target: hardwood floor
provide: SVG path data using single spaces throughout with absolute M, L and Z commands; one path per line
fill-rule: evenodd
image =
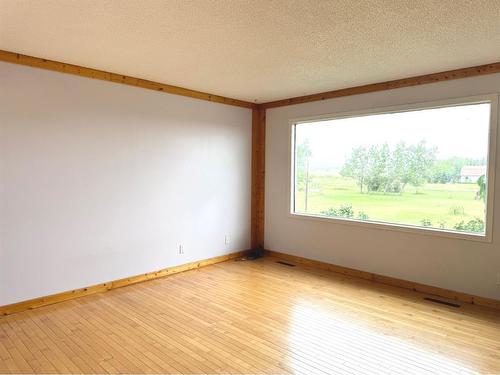
M 497 311 L 470 305 L 454 308 L 425 301 L 422 294 L 323 271 L 277 264 L 275 258 L 267 257 L 256 261 L 227 262 L 179 274 L 0 318 L 0 373 L 223 373 L 432 374 L 500 373 L 500 315 Z

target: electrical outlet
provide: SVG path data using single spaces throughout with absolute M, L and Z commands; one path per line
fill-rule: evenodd
M 227 234 L 225 237 L 224 243 L 225 241 L 225 244 L 230 244 L 230 238 Z
M 178 253 L 180 254 L 184 254 L 184 248 L 182 244 L 180 244 L 178 249 Z

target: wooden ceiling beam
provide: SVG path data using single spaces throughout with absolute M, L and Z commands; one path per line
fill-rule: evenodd
M 490 74 L 500 73 L 500 62 L 459 69 L 401 79 L 347 88 L 320 93 L 296 97 L 259 104 L 259 108 L 266 109 L 312 102 L 341 97 L 394 89 L 413 86 L 458 79 Z
M 253 109 L 258 106 L 253 103 L 226 97 L 161 83 L 115 73 L 104 71 L 56 61 L 0 50 L 0 61 L 23 65 L 54 71 L 107 81 L 134 86 L 138 87 L 202 100 L 235 106 Z
M 500 62 L 452 70 L 377 83 L 359 86 L 279 100 L 259 104 L 194 90 L 129 76 L 46 59 L 21 54 L 0 49 L 0 61 L 8 62 L 38 68 L 113 82 L 139 87 L 147 89 L 229 105 L 253 109 L 266 109 L 318 101 L 341 97 L 387 90 L 458 79 L 490 74 L 500 73 Z

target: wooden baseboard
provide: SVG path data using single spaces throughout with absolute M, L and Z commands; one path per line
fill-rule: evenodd
M 7 315 L 48 305 L 84 296 L 107 291 L 145 281 L 151 280 L 186 271 L 234 259 L 246 255 L 249 250 L 245 250 L 225 255 L 167 268 L 156 271 L 82 288 L 37 298 L 8 305 L 0 306 L 0 315 Z M 383 284 L 402 288 L 462 302 L 500 310 L 500 301 L 436 287 L 359 270 L 274 251 L 266 250 L 266 255 L 271 256 L 302 265 L 313 268 L 325 270 L 349 276 L 363 279 Z
M 248 249 L 216 257 L 167 268 L 152 272 L 107 282 L 100 284 L 46 296 L 2 306 L 0 306 L 0 315 L 7 315 L 56 303 L 92 294 L 103 292 L 149 280 L 151 280 L 186 271 L 203 267 L 214 264 L 223 262 L 244 256 L 248 253 Z
M 402 288 L 440 297 L 458 301 L 464 303 L 468 303 L 500 310 L 500 301 L 494 299 L 476 296 L 465 293 L 450 290 L 409 281 L 358 270 L 310 259 L 292 255 L 270 250 L 265 250 L 266 255 L 278 258 L 291 262 L 313 268 L 325 270 L 337 273 L 367 280 L 383 284 Z

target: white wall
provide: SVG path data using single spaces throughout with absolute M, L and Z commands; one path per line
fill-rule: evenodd
M 497 153 L 496 170 L 496 200 L 494 205 L 493 242 L 487 243 L 362 227 L 331 222 L 324 222 L 288 217 L 289 130 L 288 119 L 383 107 L 500 92 L 500 74 L 445 82 L 328 100 L 272 109 L 267 111 L 266 158 L 266 207 L 265 248 L 380 274 L 487 297 L 500 299 L 500 285 L 496 285 L 500 270 L 500 148 Z
M 100 81 L 4 63 L 0 63 L 0 305 L 99 283 L 249 248 L 250 218 L 251 115 L 250 110 Z M 178 246 L 183 243 L 185 255 L 178 255 Z M 230 244 L 223 243 L 226 234 L 230 236 Z

